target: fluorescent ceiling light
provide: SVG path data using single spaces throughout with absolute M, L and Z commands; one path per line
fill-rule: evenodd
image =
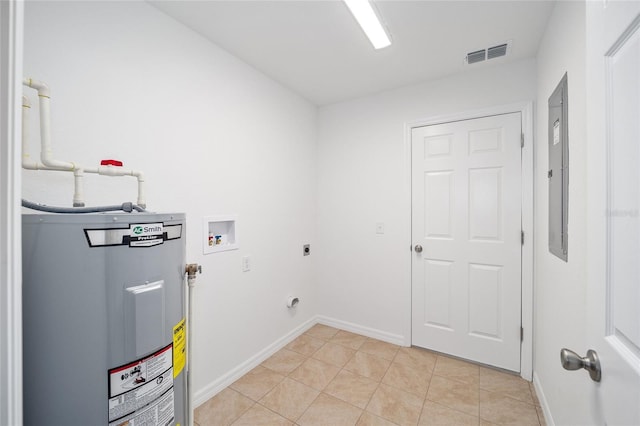
M 391 40 L 385 31 L 369 0 L 344 0 L 344 1 L 359 24 L 373 45 L 375 49 L 380 49 L 388 46 L 391 44 Z

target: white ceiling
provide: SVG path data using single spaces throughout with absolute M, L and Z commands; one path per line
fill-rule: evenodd
M 479 67 L 485 67 L 535 56 L 554 3 L 550 1 L 426 1 L 376 0 L 375 5 L 394 42 L 390 47 L 375 51 L 343 2 L 336 0 L 310 1 L 306 0 L 276 1 L 265 0 L 257 1 L 150 0 L 153 5 L 201 34 L 219 46 L 318 105 L 324 105 L 410 84 L 433 79 Z M 506 57 L 471 65 L 463 63 L 466 53 L 498 44 L 512 40 L 511 50 Z

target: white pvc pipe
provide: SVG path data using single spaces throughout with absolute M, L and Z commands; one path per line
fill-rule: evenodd
M 144 183 L 145 181 L 143 172 L 129 169 L 125 169 L 117 166 L 100 166 L 97 168 L 88 168 L 84 169 L 85 173 L 97 174 L 107 176 L 132 176 L 137 178 L 138 182 L 138 193 L 137 204 L 145 209 L 146 205 L 146 201 Z
M 73 207 L 84 207 L 85 203 L 84 202 L 84 193 L 83 191 L 84 187 L 83 183 L 84 173 L 82 168 L 76 168 L 74 171 L 74 186 Z
M 33 170 L 70 171 L 74 173 L 74 191 L 73 206 L 84 206 L 83 180 L 85 172 L 108 176 L 132 176 L 137 178 L 138 184 L 138 192 L 137 205 L 146 208 L 146 198 L 144 184 L 144 174 L 140 171 L 125 169 L 115 166 L 100 166 L 96 168 L 84 168 L 71 162 L 67 162 L 54 159 L 51 144 L 50 89 L 44 82 L 25 77 L 22 84 L 38 90 L 40 113 L 41 153 L 41 163 L 31 160 L 28 145 L 28 111 L 31 106 L 28 98 L 23 95 L 22 124 L 23 135 L 22 140 L 23 157 L 22 162 L 23 168 Z
M 67 162 L 54 159 L 51 144 L 50 106 L 50 98 L 45 96 L 39 95 L 39 99 L 41 123 L 41 162 L 50 169 L 65 171 L 72 171 L 76 168 L 74 164 L 70 162 Z
M 48 170 L 71 171 L 75 170 L 76 166 L 72 163 L 54 159 L 51 144 L 51 125 L 50 102 L 50 91 L 47 85 L 43 82 L 25 78 L 23 81 L 24 84 L 37 90 L 39 99 L 40 115 L 41 145 L 41 162 Z
M 29 134 L 29 110 L 31 109 L 31 105 L 28 97 L 23 95 L 22 98 L 22 167 L 26 169 L 34 170 L 38 170 L 38 163 L 31 160 L 28 146 Z
M 30 170 L 46 170 L 61 171 L 58 169 L 52 169 L 45 165 L 31 159 L 29 147 L 29 110 L 32 108 L 28 97 L 23 95 L 22 100 L 22 168 Z M 83 183 L 82 180 L 83 176 L 83 172 L 81 168 L 80 169 L 76 168 L 74 171 L 74 188 L 73 207 L 84 207 Z
M 138 183 L 138 195 L 137 204 L 142 207 L 146 209 L 146 198 L 145 187 L 144 182 L 145 182 L 144 178 L 144 174 L 141 172 L 135 172 L 137 173 L 133 175 L 137 177 Z
M 43 82 L 29 78 L 24 78 L 23 81 L 23 85 L 25 85 L 35 89 L 38 91 L 39 95 L 50 97 L 50 91 L 47 85 Z
M 22 116 L 23 120 L 22 125 L 23 132 L 22 141 L 22 167 L 29 170 L 74 171 L 74 190 L 73 207 L 84 207 L 82 180 L 82 170 L 76 170 L 75 164 L 54 160 L 53 158 L 50 140 L 50 92 L 47 85 L 36 80 L 30 79 L 24 79 L 23 84 L 33 88 L 38 91 L 40 109 L 41 125 L 41 163 L 31 160 L 30 152 L 28 144 L 29 136 L 29 128 L 28 111 L 31 107 L 29 99 L 23 95 L 23 112 Z

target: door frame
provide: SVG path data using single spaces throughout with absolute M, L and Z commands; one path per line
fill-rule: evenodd
M 20 205 L 21 187 L 21 111 L 23 48 L 23 2 L 15 0 L 0 1 L 0 93 L 7 95 L 0 97 L 0 263 L 0 325 L 0 424 L 22 425 L 22 298 L 21 227 L 21 209 Z
M 521 310 L 523 333 L 521 348 L 520 376 L 526 380 L 531 381 L 533 370 L 533 331 L 534 299 L 533 295 L 534 263 L 534 180 L 533 155 L 534 151 L 533 122 L 533 102 L 529 101 L 503 105 L 443 115 L 433 116 L 405 123 L 405 168 L 406 208 L 409 216 L 407 233 L 408 247 L 412 247 L 412 204 L 411 200 L 412 190 L 411 167 L 412 162 L 411 137 L 413 128 L 511 113 L 521 113 L 522 125 L 522 132 L 524 136 L 524 143 L 521 160 L 522 186 L 521 212 L 522 220 L 522 226 L 525 236 L 522 248 L 522 260 L 521 281 L 522 289 Z M 412 281 L 411 266 L 412 251 L 407 253 L 409 295 L 412 295 Z M 409 309 L 407 320 L 408 332 L 405 342 L 408 346 L 412 344 L 411 321 L 411 309 Z

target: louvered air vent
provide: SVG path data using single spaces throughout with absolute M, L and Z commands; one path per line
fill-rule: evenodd
M 473 52 L 467 54 L 466 60 L 468 64 L 471 64 L 483 61 L 485 60 L 485 55 L 486 51 L 483 49 L 484 50 L 480 50 Z
M 487 60 L 496 58 L 504 56 L 508 53 L 511 41 L 507 41 L 509 42 L 498 45 L 493 46 L 486 49 L 479 50 L 471 52 L 467 54 L 465 60 L 467 64 L 471 64 L 481 62 Z
M 487 59 L 491 59 L 503 56 L 505 56 L 507 52 L 507 44 L 502 44 L 497 46 L 491 47 L 487 49 Z

